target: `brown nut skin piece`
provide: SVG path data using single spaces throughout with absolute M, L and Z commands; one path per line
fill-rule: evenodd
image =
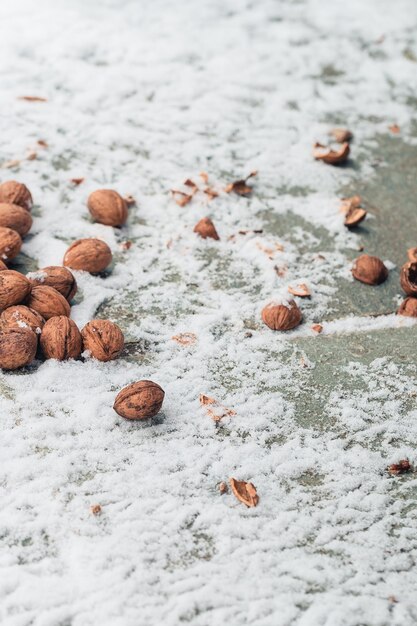
M 37 334 L 40 334 L 45 323 L 44 318 L 37 312 L 24 305 L 15 305 L 4 310 L 0 316 L 0 324 L 4 327 L 15 328 L 28 327 Z
M 112 360 L 118 357 L 124 348 L 124 336 L 119 326 L 108 320 L 96 319 L 87 323 L 84 327 L 81 332 L 84 350 L 88 350 L 93 358 L 104 362 Z
M 22 238 L 28 233 L 32 226 L 33 221 L 29 212 L 21 206 L 14 204 L 0 203 L 0 227 L 7 227 L 17 232 Z
M 400 274 L 400 282 L 401 286 L 405 293 L 409 296 L 417 296 L 417 262 L 408 262 L 402 266 Z
M 48 286 L 39 285 L 33 287 L 30 294 L 25 302 L 26 306 L 36 311 L 46 320 L 56 316 L 70 316 L 70 306 L 66 299 L 59 292 L 53 288 Z M 0 274 L 0 281 L 1 279 L 1 272 Z
M 352 270 L 352 274 L 355 279 L 366 284 L 373 285 L 378 285 L 384 282 L 388 276 L 388 270 L 381 260 L 376 257 L 364 254 L 357 258 L 354 263 Z
M 398 316 L 399 315 L 410 317 L 417 317 L 417 298 L 413 297 L 407 297 L 401 304 L 397 312 Z
M 145 419 L 155 416 L 161 408 L 164 398 L 165 393 L 159 385 L 149 380 L 142 380 L 131 384 L 121 390 L 117 396 L 113 407 L 117 414 L 127 419 L 136 420 Z
M 16 271 L 7 269 L 0 272 L 0 311 L 14 305 L 22 303 L 29 294 L 31 290 L 31 284 L 25 276 Z
M 28 188 L 22 183 L 12 180 L 10 181 L 6 181 L 0 184 L 0 202 L 5 203 L 9 203 L 18 205 L 27 210 L 30 211 L 33 203 L 31 194 Z
M 87 205 L 92 218 L 97 222 L 102 224 L 116 227 L 121 226 L 125 223 L 128 217 L 128 210 L 126 201 L 115 190 L 101 189 L 91 193 L 88 199 Z
M 68 249 L 64 257 L 63 265 L 75 270 L 81 270 L 86 271 L 92 274 L 96 274 L 105 270 L 112 261 L 112 254 L 108 245 L 101 240 L 93 238 L 76 240 Z
M 0 257 L 3 261 L 7 260 L 12 259 L 17 256 L 20 251 L 22 244 L 22 240 L 20 236 L 16 231 L 9 228 L 0 226 Z
M 0 367 L 9 370 L 13 370 L 27 365 L 32 362 L 35 356 L 38 344 L 37 337 L 33 331 L 27 328 L 2 328 L 0 331 Z
M 77 285 L 76 280 L 72 273 L 68 268 L 60 266 L 48 266 L 26 275 L 32 285 L 41 285 L 53 287 L 69 301 L 72 299 L 77 291 Z
M 210 238 L 215 240 L 219 240 L 220 238 L 214 225 L 211 219 L 207 217 L 204 217 L 196 224 L 193 230 L 202 238 L 205 239 Z
M 300 324 L 302 320 L 302 315 L 301 311 L 295 302 L 291 300 L 288 305 L 271 303 L 265 306 L 262 311 L 262 320 L 271 330 L 286 331 L 291 330 Z
M 49 319 L 45 324 L 40 339 L 40 346 L 46 359 L 56 359 L 61 361 L 69 359 L 75 359 L 79 358 L 82 350 L 82 340 L 80 332 L 74 321 L 65 316 L 57 316 Z
M 8 269 L 7 265 L 2 261 L 0 259 L 0 272 Z

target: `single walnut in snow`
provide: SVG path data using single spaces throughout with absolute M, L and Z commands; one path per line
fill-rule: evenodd
M 37 348 L 37 336 L 30 328 L 6 328 L 0 329 L 0 367 L 4 369 L 13 370 L 29 364 L 34 359 Z
M 33 222 L 32 218 L 29 212 L 20 206 L 15 204 L 0 203 L 0 226 L 9 228 L 17 232 L 23 238 L 29 231 Z
M 49 266 L 28 274 L 27 277 L 33 285 L 41 285 L 53 287 L 69 301 L 72 299 L 77 291 L 77 284 L 74 276 L 68 268 L 60 266 Z
M 93 238 L 76 240 L 68 249 L 64 257 L 64 265 L 75 270 L 82 270 L 94 274 L 104 271 L 112 261 L 112 254 L 108 245 L 101 240 Z
M 405 293 L 409 296 L 417 296 L 417 262 L 408 262 L 402 266 L 400 276 L 400 282 L 401 286 Z
M 158 413 L 163 403 L 165 393 L 159 385 L 151 381 L 143 380 L 131 384 L 121 390 L 117 396 L 113 408 L 122 417 L 133 420 L 150 418 Z
M 220 239 L 216 229 L 211 219 L 207 217 L 203 217 L 194 227 L 194 232 L 204 239 L 209 238 L 216 240 Z
M 31 284 L 25 276 L 16 271 L 7 269 L 0 272 L 0 311 L 14 305 L 19 304 L 27 297 L 31 290 Z
M 95 221 L 105 225 L 116 226 L 122 226 L 126 221 L 128 217 L 128 210 L 126 201 L 114 190 L 102 189 L 90 194 L 87 205 L 91 215 Z
M 22 244 L 22 240 L 20 236 L 16 231 L 11 229 L 11 228 L 0 226 L 0 258 L 4 261 L 11 259 L 17 256 L 20 251 Z
M 66 299 L 59 292 L 53 288 L 48 286 L 39 285 L 33 287 L 29 296 L 26 300 L 25 303 L 28 307 L 36 311 L 46 320 L 56 316 L 70 316 L 70 306 Z
M 41 335 L 40 341 L 40 345 L 44 355 L 48 359 L 66 360 L 71 358 L 75 359 L 80 356 L 82 348 L 82 340 L 80 332 L 74 321 L 65 316 L 57 316 L 51 318 L 46 322 Z
M 31 194 L 27 187 L 22 183 L 12 180 L 10 181 L 6 181 L 0 184 L 0 202 L 5 203 L 9 203 L 18 205 L 29 211 L 31 208 L 33 203 Z
M 124 348 L 124 337 L 122 332 L 118 325 L 108 320 L 95 319 L 87 323 L 81 332 L 83 341 L 84 350 L 88 350 L 92 357 L 104 362 L 117 358 Z
M 292 299 L 286 304 L 277 304 L 272 302 L 265 306 L 262 311 L 262 319 L 267 326 L 273 330 L 285 331 L 293 329 L 301 323 L 302 317 L 301 311 L 297 305 Z
M 37 334 L 40 334 L 45 323 L 44 318 L 37 312 L 23 305 L 17 305 L 9 307 L 3 311 L 0 317 L 1 326 L 12 328 L 27 327 Z
M 354 262 L 352 270 L 352 274 L 355 279 L 366 284 L 373 285 L 378 285 L 384 282 L 388 276 L 388 270 L 382 261 L 376 257 L 364 254 L 357 258 Z

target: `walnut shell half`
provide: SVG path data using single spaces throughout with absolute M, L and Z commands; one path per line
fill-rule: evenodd
M 0 226 L 0 255 L 1 259 L 5 260 L 12 259 L 17 256 L 20 251 L 22 244 L 22 240 L 20 236 L 16 231 L 9 228 Z
M 9 228 L 17 232 L 23 238 L 29 231 L 33 222 L 32 218 L 29 212 L 20 206 L 15 204 L 0 203 L 0 226 Z
M 267 326 L 273 330 L 285 331 L 293 329 L 301 323 L 302 317 L 301 311 L 295 302 L 292 300 L 287 304 L 276 304 L 272 302 L 265 306 L 262 311 L 262 319 Z
M 15 306 L 11 306 L 3 311 L 0 317 L 0 321 L 2 325 L 11 328 L 18 328 L 27 327 L 37 334 L 39 335 L 45 323 L 44 318 L 37 312 L 24 305 L 17 305 Z
M 216 240 L 220 239 L 216 229 L 212 220 L 208 217 L 204 217 L 196 224 L 194 228 L 194 232 L 204 239 L 210 238 Z
M 377 257 L 364 254 L 357 258 L 354 263 L 352 270 L 352 274 L 355 279 L 366 284 L 373 285 L 378 285 L 384 282 L 388 276 L 388 270 L 382 261 Z
M 19 304 L 27 297 L 31 290 L 31 284 L 25 276 L 16 271 L 7 269 L 0 272 L 0 311 L 14 305 Z
M 409 296 L 417 296 L 417 262 L 412 262 L 407 263 L 402 266 L 400 276 L 400 282 L 401 286 L 405 293 Z
M 49 266 L 28 274 L 27 277 L 33 285 L 43 285 L 52 287 L 60 293 L 69 301 L 72 299 L 77 291 L 77 285 L 75 277 L 68 268 L 60 266 Z
M 126 222 L 128 215 L 127 203 L 115 190 L 102 189 L 101 190 L 97 190 L 90 194 L 87 204 L 90 213 L 95 221 L 105 225 L 116 226 L 121 226 Z
M 70 306 L 65 298 L 58 291 L 51 287 L 42 285 L 32 287 L 32 290 L 25 302 L 26 306 L 36 311 L 46 320 L 56 316 L 70 316 Z M 0 281 L 1 279 L 1 273 L 0 274 Z
M 81 332 L 84 350 L 88 350 L 92 357 L 105 362 L 117 358 L 124 348 L 124 337 L 122 332 L 118 325 L 108 320 L 95 319 L 87 323 Z
M 13 370 L 29 364 L 34 359 L 37 348 L 37 337 L 33 331 L 27 328 L 2 328 L 0 331 L 0 367 L 4 369 Z
M 46 322 L 41 335 L 40 342 L 41 348 L 46 359 L 56 359 L 61 361 L 72 358 L 74 359 L 79 358 L 82 348 L 82 340 L 80 332 L 74 321 L 65 316 L 57 316 L 51 318 Z
M 112 261 L 112 254 L 108 245 L 101 240 L 93 238 L 88 238 L 75 241 L 68 249 L 64 257 L 64 266 L 69 267 L 75 270 L 82 270 L 94 274 L 104 271 Z
M 28 188 L 22 183 L 13 180 L 9 181 L 6 181 L 0 184 L 0 202 L 15 204 L 20 206 L 27 210 L 31 209 L 33 203 L 31 194 Z
M 398 316 L 399 315 L 410 317 L 417 317 L 417 298 L 413 297 L 407 297 L 401 304 L 397 312 Z
M 149 380 L 142 380 L 131 384 L 121 390 L 117 396 L 113 407 L 117 414 L 125 418 L 134 420 L 150 418 L 158 413 L 163 403 L 165 393 L 159 385 Z

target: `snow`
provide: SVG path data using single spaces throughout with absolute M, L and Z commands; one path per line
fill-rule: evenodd
M 351 280 L 347 251 L 357 248 L 360 236 L 345 230 L 339 208 L 339 189 L 353 179 L 353 168 L 333 168 L 312 160 L 311 147 L 333 124 L 354 130 L 352 152 L 361 175 L 371 176 L 376 136 L 394 122 L 400 126 L 402 140 L 412 144 L 411 120 L 416 118 L 407 99 L 417 90 L 416 64 L 403 55 L 405 46 L 416 55 L 414 0 L 323 3 L 319 0 L 244 2 L 103 0 L 99 3 L 56 0 L 3 0 L 1 4 L 0 73 L 4 113 L 1 120 L 0 164 L 19 158 L 19 167 L 1 169 L 1 178 L 25 181 L 34 196 L 34 226 L 22 249 L 40 268 L 61 263 L 67 246 L 77 238 L 98 237 L 110 244 L 115 265 L 104 278 L 76 272 L 79 289 L 71 315 L 80 327 L 96 315 L 107 314 L 124 329 L 131 353 L 112 363 L 38 361 L 24 371 L 1 374 L 0 622 L 6 626 L 143 626 L 158 624 L 289 626 L 399 626 L 416 621 L 415 510 L 407 500 L 416 488 L 416 478 L 389 478 L 385 466 L 404 457 L 416 462 L 415 365 L 401 367 L 387 355 L 363 363 L 360 356 L 334 368 L 327 388 L 306 394 L 320 360 L 309 358 L 305 341 L 324 344 L 348 333 L 411 329 L 415 321 L 395 316 L 326 318 L 326 310 L 339 285 Z M 155 380 L 166 392 L 162 413 L 147 423 L 129 423 L 111 409 L 118 390 L 139 378 Z M 287 297 L 287 286 L 306 282 L 312 291 L 311 302 L 297 298 L 306 322 L 290 333 L 273 333 L 260 323 L 260 310 L 266 302 Z M 86 207 L 88 193 L 105 186 L 137 198 L 126 227 L 115 229 L 90 222 Z M 181 209 L 168 193 L 190 177 L 201 185 L 200 171 L 206 171 L 220 196 L 208 204 L 200 197 Z M 217 485 L 232 476 L 255 483 L 261 502 L 248 510 L 229 493 L 220 497 Z M 199 405 L 199 393 L 206 393 L 237 412 L 216 426 Z M 251 198 L 224 193 L 224 186 L 258 168 Z M 195 222 L 210 214 L 221 241 L 199 240 L 192 231 Z M 271 214 L 277 222 L 276 233 L 238 235 L 238 230 L 261 230 Z M 185 331 L 197 334 L 195 345 L 179 346 L 171 337 Z M 289 217 L 302 220 L 291 241 L 283 223 Z M 308 424 L 299 412 L 302 399 L 312 403 Z M 18 97 L 43 96 L 48 102 L 26 102 Z M 311 323 L 323 323 L 323 334 L 312 333 Z M 90 514 L 94 503 L 102 506 L 101 516 Z M 278 277 L 275 266 L 288 268 L 285 276 Z M 86 180 L 76 187 L 69 181 L 76 176 Z M 38 159 L 24 160 L 35 149 Z

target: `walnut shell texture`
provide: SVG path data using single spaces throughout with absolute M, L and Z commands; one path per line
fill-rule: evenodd
M 26 306 L 36 311 L 46 320 L 56 316 L 70 316 L 70 306 L 66 299 L 56 290 L 52 287 L 41 285 L 33 286 L 29 296 L 25 302 Z M 0 274 L 0 281 L 1 279 L 1 273 Z
M 410 317 L 417 317 L 417 298 L 413 297 L 407 297 L 401 304 L 397 312 L 399 316 L 400 315 Z
M 2 313 L 0 317 L 0 321 L 2 325 L 11 328 L 27 327 L 37 334 L 39 335 L 45 323 L 44 319 L 40 314 L 24 305 L 16 305 L 7 308 Z
M 115 190 L 101 189 L 102 190 L 97 190 L 90 194 L 87 205 L 91 215 L 95 221 L 106 225 L 115 226 L 122 226 L 126 221 L 128 217 L 128 210 L 126 201 Z
M 37 337 L 33 331 L 27 328 L 2 328 L 0 331 L 0 367 L 9 370 L 13 370 L 28 365 L 35 357 L 38 342 Z
M 292 300 L 287 304 L 276 304 L 272 302 L 265 306 L 262 311 L 262 319 L 267 326 L 273 330 L 285 331 L 293 329 L 301 323 L 302 317 L 301 311 L 295 302 Z
M 401 286 L 405 293 L 409 296 L 417 296 L 417 262 L 412 261 L 403 265 L 401 269 L 400 276 L 400 282 Z
M 95 319 L 87 323 L 81 332 L 84 350 L 88 350 L 92 357 L 104 362 L 112 360 L 118 357 L 124 348 L 124 336 L 118 325 L 108 320 Z
M 210 238 L 216 240 L 220 239 L 216 229 L 212 220 L 208 217 L 204 217 L 196 224 L 194 228 L 194 232 L 204 239 Z
M 20 206 L 15 204 L 0 203 L 0 226 L 9 228 L 17 232 L 23 238 L 29 231 L 32 225 L 33 221 L 29 212 Z
M 93 238 L 88 238 L 75 241 L 68 249 L 64 257 L 64 266 L 77 270 L 82 270 L 94 274 L 104 271 L 112 261 L 112 254 L 108 245 L 101 240 Z
M 349 156 L 350 150 L 349 142 L 345 142 L 341 144 L 339 149 L 335 150 L 327 146 L 316 143 L 313 150 L 313 156 L 316 160 L 320 160 L 328 164 L 333 165 L 338 165 L 345 162 Z
M 49 266 L 28 274 L 27 277 L 33 285 L 44 285 L 52 287 L 60 293 L 69 301 L 72 299 L 77 291 L 77 285 L 75 277 L 68 268 L 60 266 Z
M 355 279 L 366 284 L 373 285 L 378 285 L 384 282 L 388 276 L 388 270 L 381 260 L 377 257 L 364 254 L 357 258 L 354 263 L 352 270 L 352 274 Z
M 0 257 L 4 260 L 12 259 L 17 256 L 20 251 L 22 244 L 22 240 L 20 236 L 16 231 L 11 229 L 11 228 L 0 226 Z
M 10 181 L 6 181 L 0 184 L 0 202 L 5 203 L 9 203 L 18 205 L 29 211 L 31 208 L 33 203 L 31 194 L 28 188 L 22 183 L 12 180 Z
M 113 407 L 117 414 L 125 418 L 134 420 L 150 418 L 157 414 L 161 408 L 164 398 L 165 393 L 159 385 L 149 380 L 142 380 L 131 384 L 121 390 L 117 396 Z
M 13 270 L 6 270 L 8 269 L 0 271 L 0 311 L 14 305 L 19 304 L 28 296 L 31 290 L 31 284 L 25 276 Z
M 72 358 L 74 359 L 79 358 L 82 350 L 82 340 L 80 332 L 74 321 L 65 316 L 57 316 L 51 318 L 46 322 L 41 335 L 40 341 L 40 345 L 45 358 L 50 359 L 64 360 Z

